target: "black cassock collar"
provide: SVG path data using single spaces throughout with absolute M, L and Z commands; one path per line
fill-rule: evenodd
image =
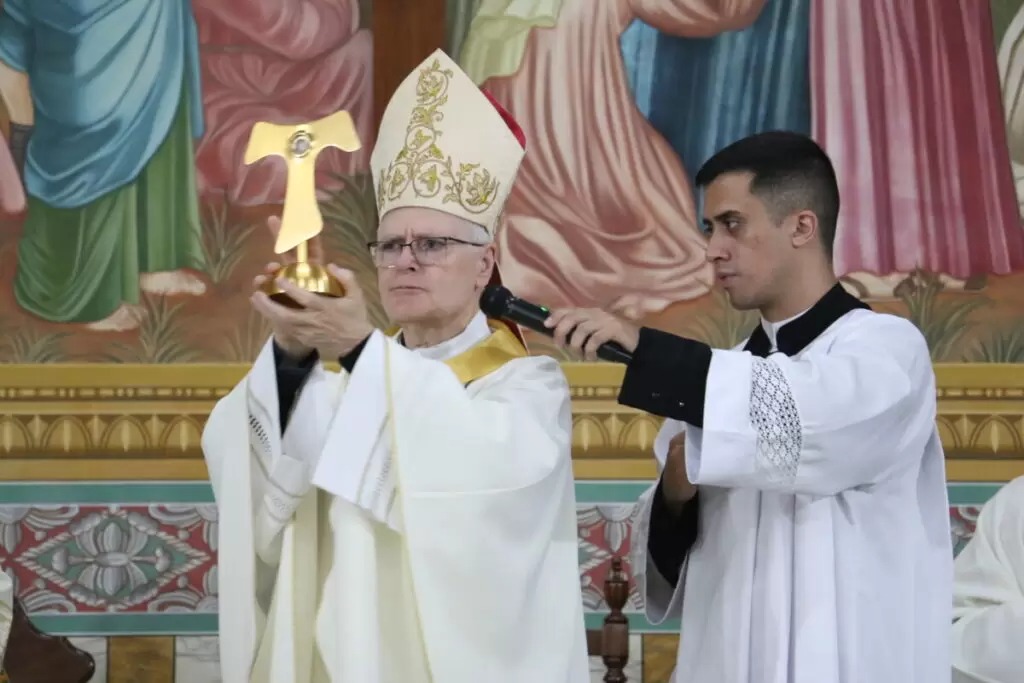
M 776 341 L 778 351 L 788 356 L 792 356 L 800 352 L 846 313 L 856 309 L 871 309 L 868 305 L 848 293 L 838 282 L 814 306 L 794 320 L 787 323 L 777 330 Z M 762 324 L 758 323 L 743 350 L 748 351 L 756 356 L 767 357 L 771 351 L 771 342 Z
M 707 379 L 712 361 L 712 350 L 707 344 L 645 327 L 640 330 L 639 341 L 626 371 L 618 399 L 619 403 L 653 414 L 685 422 L 702 428 Z M 791 356 L 800 352 L 845 314 L 856 309 L 870 309 L 867 305 L 850 295 L 838 283 L 806 312 L 777 330 L 776 341 L 779 352 Z M 760 357 L 767 357 L 771 351 L 771 343 L 764 328 L 759 324 L 753 332 L 743 350 Z

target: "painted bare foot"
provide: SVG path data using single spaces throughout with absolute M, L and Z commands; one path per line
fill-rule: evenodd
M 897 298 L 896 287 L 907 278 L 907 274 L 897 273 L 882 275 L 865 272 L 854 272 L 841 277 L 840 282 L 848 292 L 864 301 L 882 301 Z
M 123 304 L 113 313 L 105 319 L 86 325 L 87 329 L 97 331 L 119 332 L 133 330 L 139 327 L 145 315 L 145 310 L 142 306 L 131 304 Z
M 647 315 L 659 313 L 669 306 L 672 302 L 667 299 L 646 295 L 634 294 L 624 295 L 615 300 L 608 308 L 609 311 L 631 321 L 639 321 Z
M 867 289 L 858 279 L 844 276 L 838 280 L 847 293 L 859 299 L 863 300 L 868 298 L 869 294 Z
M 969 283 L 972 284 L 976 281 L 960 279 L 940 272 L 939 277 L 939 281 L 942 285 L 945 291 L 954 292 L 962 292 L 970 290 Z M 983 282 L 981 287 L 974 287 L 974 289 L 983 289 Z
M 197 296 L 205 294 L 206 290 L 206 285 L 198 276 L 183 270 L 145 273 L 140 276 L 140 288 L 147 293 L 166 296 L 170 295 L 187 294 Z

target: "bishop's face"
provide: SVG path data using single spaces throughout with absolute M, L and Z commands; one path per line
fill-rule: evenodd
M 784 286 L 786 271 L 792 266 L 793 250 L 790 234 L 785 225 L 777 223 L 762 200 L 749 191 L 752 174 L 744 172 L 722 174 L 705 188 L 703 225 L 708 238 L 707 258 L 713 266 L 717 284 L 724 290 L 735 308 L 743 310 L 770 308 L 773 301 L 778 299 Z
M 381 302 L 390 320 L 397 325 L 443 325 L 452 320 L 461 318 L 478 308 L 480 293 L 487 283 L 495 262 L 495 248 L 488 241 L 483 229 L 455 216 L 431 209 L 415 207 L 407 207 L 389 211 L 381 220 L 374 249 Z

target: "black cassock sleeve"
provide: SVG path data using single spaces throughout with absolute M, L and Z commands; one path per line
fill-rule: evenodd
M 627 367 L 618 399 L 619 403 L 653 414 L 682 421 L 697 427 L 702 427 L 707 378 L 712 356 L 711 348 L 706 344 L 649 328 L 641 328 L 639 342 Z
M 302 359 L 295 359 L 287 355 L 278 345 L 275 340 L 273 344 L 273 350 L 276 373 L 279 409 L 279 422 L 283 433 L 287 425 L 296 396 L 312 371 L 318 359 L 318 353 L 314 350 Z
M 685 422 L 696 427 L 702 427 L 707 379 L 712 356 L 711 348 L 706 344 L 650 328 L 641 328 L 638 344 L 628 365 L 618 399 L 619 403 L 653 414 Z M 689 551 L 697 540 L 699 528 L 699 494 L 685 504 L 677 515 L 669 508 L 659 481 L 652 504 L 648 544 L 648 550 L 659 573 L 674 586 L 678 583 L 682 566 Z
M 662 491 L 662 485 L 660 481 L 653 497 L 648 540 L 648 550 L 652 560 L 659 573 L 674 587 L 678 584 L 682 567 L 687 555 L 697 539 L 699 528 L 699 493 L 685 504 L 678 515 L 669 508 Z
M 283 433 L 288 423 L 292 409 L 299 391 L 304 384 L 318 359 L 318 354 L 315 350 L 302 359 L 297 360 L 290 357 L 274 342 L 273 349 L 277 380 L 280 424 Z M 359 357 L 369 338 L 368 336 L 348 354 L 338 359 L 345 370 L 351 373 Z
M 359 358 L 369 339 L 369 336 L 357 345 L 346 355 L 339 358 L 339 362 L 341 365 L 348 373 L 352 373 Z

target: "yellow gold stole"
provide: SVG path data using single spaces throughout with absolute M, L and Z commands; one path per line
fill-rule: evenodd
M 463 385 L 467 385 L 495 371 L 511 360 L 528 356 L 527 350 L 511 330 L 504 322 L 488 318 L 488 324 L 492 332 L 490 336 L 463 352 L 445 361 Z M 399 333 L 398 329 L 388 330 L 388 336 L 394 337 Z

